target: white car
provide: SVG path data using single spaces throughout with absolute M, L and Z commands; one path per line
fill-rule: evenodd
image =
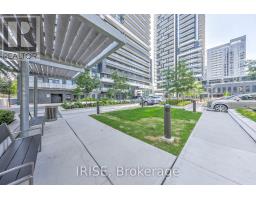
M 151 96 L 149 97 L 144 99 L 144 104 L 147 105 L 151 105 L 158 104 L 162 102 L 163 102 L 163 101 L 162 97 L 156 96 Z
M 229 109 L 240 108 L 256 108 L 256 93 L 254 93 L 252 94 L 235 95 L 233 96 L 225 97 L 211 101 L 208 102 L 207 107 L 211 109 L 213 109 L 218 112 L 225 112 Z

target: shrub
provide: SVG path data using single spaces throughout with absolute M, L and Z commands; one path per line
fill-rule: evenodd
M 80 102 L 75 102 L 73 105 L 74 108 L 84 108 L 85 106 Z
M 14 119 L 14 113 L 13 111 L 5 110 L 0 110 L 0 124 L 5 123 L 10 124 Z
M 178 106 L 184 106 L 189 104 L 192 102 L 189 100 L 182 100 L 172 99 L 168 99 L 167 102 L 162 102 L 162 104 L 169 103 L 167 104 Z

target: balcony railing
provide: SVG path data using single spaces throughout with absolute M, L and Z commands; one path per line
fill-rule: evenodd
M 61 84 L 55 83 L 38 83 L 38 88 L 45 88 L 60 89 L 75 89 L 76 87 L 76 85 Z M 29 87 L 33 88 L 34 86 L 33 82 L 29 82 Z

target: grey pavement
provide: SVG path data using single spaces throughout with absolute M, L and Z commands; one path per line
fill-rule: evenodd
M 47 123 L 43 140 L 42 152 L 38 153 L 38 160 L 36 165 L 35 178 L 35 184 L 161 184 L 166 176 L 161 172 L 169 170 L 174 162 L 176 157 L 168 153 L 127 135 L 106 125 L 105 125 L 90 117 L 89 115 L 95 113 L 95 108 L 93 109 L 86 109 L 61 111 L 63 118 L 51 123 Z M 94 167 L 100 167 L 105 172 L 100 176 L 94 176 L 88 173 L 81 176 L 77 176 L 77 167 L 82 166 L 88 170 Z M 139 106 L 137 105 L 121 105 L 119 106 L 109 106 L 101 109 L 102 112 L 121 109 L 125 109 Z
M 226 113 L 221 113 L 209 111 L 204 111 L 199 121 L 193 131 L 193 132 L 174 165 L 173 168 L 179 171 L 179 175 L 174 177 L 168 177 L 165 182 L 165 184 L 256 184 L 256 146 L 254 142 L 234 120 Z
M 256 144 L 256 122 L 242 115 L 235 110 L 233 109 L 229 109 L 228 112 L 231 117 L 243 128 L 246 132 L 255 142 Z

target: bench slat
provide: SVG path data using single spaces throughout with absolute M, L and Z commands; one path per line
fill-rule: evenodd
M 10 136 L 10 133 L 8 129 L 6 124 L 4 123 L 0 125 L 0 143 L 1 143 L 7 138 Z
M 22 140 L 17 140 L 19 141 L 16 141 L 10 144 L 10 145 L 1 157 L 0 160 L 0 172 L 2 172 L 6 170 L 7 170 L 8 167 L 11 161 L 15 155 L 20 146 L 22 142 Z M 1 176 L 0 179 L 1 181 Z
M 10 169 L 14 167 L 18 166 L 22 164 L 24 160 L 26 155 L 29 148 L 30 143 L 32 139 L 32 137 L 30 137 L 22 139 L 22 142 L 17 151 L 15 155 L 11 161 L 7 169 Z M 3 176 L 0 181 L 0 184 L 4 184 L 5 185 L 10 183 L 16 180 L 17 175 L 20 170 L 16 170 L 14 171 L 9 173 Z
M 37 157 L 38 150 L 40 145 L 41 135 L 34 135 L 30 144 L 29 149 L 27 153 L 23 163 L 34 162 L 35 165 Z M 29 165 L 28 167 L 22 168 L 19 173 L 17 179 L 21 178 L 28 175 L 32 174 L 31 168 Z

